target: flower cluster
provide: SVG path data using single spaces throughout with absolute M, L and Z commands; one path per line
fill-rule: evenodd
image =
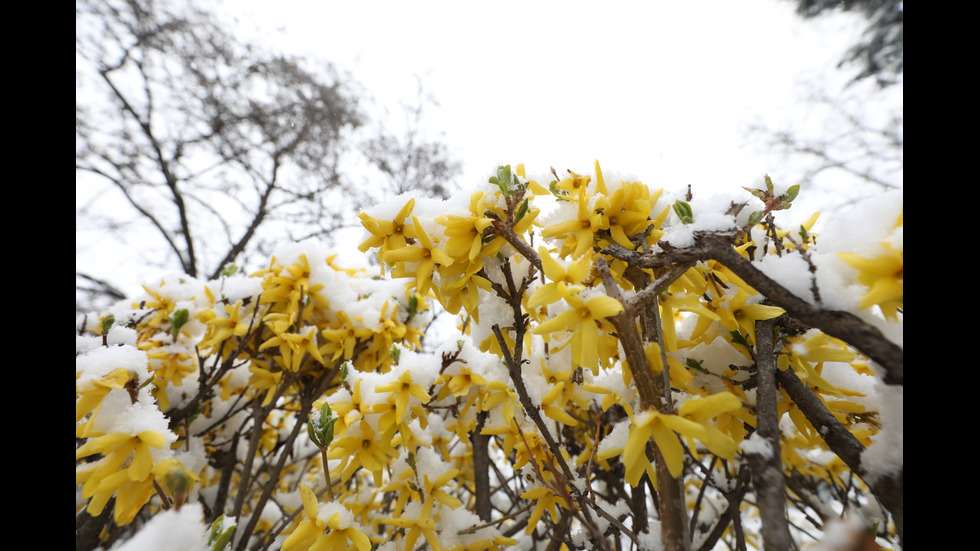
M 814 215 L 793 234 L 775 226 L 774 212 L 788 208 L 797 191 L 778 194 L 770 181 L 751 194 L 763 201 L 762 211 L 674 196 L 628 177 L 609 177 L 596 162 L 592 172 L 529 178 L 523 165 L 500 167 L 485 185 L 458 200 L 440 202 L 404 195 L 359 215 L 367 237 L 358 247 L 376 262 L 375 268 L 348 268 L 314 242 L 287 246 L 261 271 L 204 282 L 182 276 L 145 287 L 146 296 L 79 322 L 76 361 L 76 508 L 93 523 L 111 502 L 118 526 L 192 500 L 203 504 L 214 550 L 232 541 L 240 548 L 412 550 L 423 541 L 435 550 L 526 549 L 555 538 L 568 548 L 626 546 L 653 538 L 651 531 L 671 523 L 667 510 L 686 516 L 686 496 L 694 496 L 697 537 L 735 537 L 722 511 L 747 491 L 737 483 L 760 448 L 762 400 L 772 399 L 783 436 L 764 442 L 781 450 L 774 461 L 796 488 L 843 488 L 844 501 L 865 499 L 869 489 L 825 439 L 826 422 L 871 447 L 886 425 L 875 400 L 879 367 L 857 344 L 825 331 L 780 297 L 784 272 L 809 280 L 807 301 L 816 305 L 832 291 L 818 275 L 827 267 L 813 232 Z M 832 250 L 836 265 L 853 269 L 845 295 L 870 324 L 902 323 L 901 217 L 876 258 Z M 799 384 L 762 397 L 763 365 Z M 818 424 L 799 391 L 830 413 Z M 659 512 L 647 488 L 661 492 Z

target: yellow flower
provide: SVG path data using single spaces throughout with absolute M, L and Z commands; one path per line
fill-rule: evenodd
M 523 430 L 519 428 L 515 419 L 511 419 L 506 425 L 495 427 L 485 427 L 481 434 L 488 435 L 503 435 L 502 449 L 505 456 L 510 456 L 511 451 L 515 451 L 515 459 L 512 467 L 515 471 L 523 467 L 534 457 L 545 478 L 551 478 L 550 471 L 544 468 L 547 459 L 551 457 L 542 438 L 536 432 Z
M 317 328 L 313 326 L 307 326 L 294 331 L 290 331 L 293 327 L 291 320 L 281 320 L 268 324 L 276 335 L 263 342 L 259 349 L 260 351 L 278 345 L 280 356 L 275 359 L 285 368 L 293 372 L 298 372 L 307 353 L 322 364 L 324 360 L 317 345 Z M 271 313 L 267 318 L 278 315 Z
M 331 361 L 335 361 L 342 356 L 345 359 L 351 359 L 354 355 L 354 349 L 359 340 L 365 340 L 374 335 L 374 331 L 365 327 L 357 328 L 347 313 L 343 311 L 337 311 L 336 315 L 340 321 L 339 327 L 324 329 L 321 333 L 328 342 L 318 349 L 321 354 L 331 355 Z
M 441 551 L 436 531 L 436 525 L 430 514 L 432 512 L 423 507 L 418 510 L 418 518 L 400 517 L 380 520 L 381 523 L 395 526 L 406 529 L 404 549 L 409 550 L 414 549 L 415 543 L 420 534 L 424 537 L 434 551 Z
M 383 253 L 382 258 L 389 266 L 399 266 L 391 272 L 393 277 L 416 277 L 415 286 L 419 295 L 427 295 L 432 283 L 431 276 L 437 266 L 448 266 L 453 264 L 454 260 L 442 250 L 436 247 L 422 227 L 417 217 L 413 215 L 413 219 L 416 238 L 420 246 L 406 246 L 389 249 Z M 414 269 L 406 268 L 405 264 L 414 264 Z
M 426 496 L 421 508 L 422 514 L 428 516 L 437 502 L 454 510 L 461 506 L 462 502 L 456 497 L 448 493 L 444 488 L 448 482 L 456 478 L 460 473 L 459 469 L 453 468 L 437 476 L 435 480 L 431 480 L 428 474 L 424 474 L 422 484 L 425 496 Z M 416 475 L 412 469 L 406 469 L 402 476 L 403 479 Z M 417 497 L 418 493 L 412 490 L 411 494 Z
M 330 510 L 326 508 L 326 504 L 319 504 L 315 494 L 307 485 L 301 483 L 299 486 L 305 517 L 283 543 L 282 551 L 312 551 L 345 550 L 370 551 L 372 547 L 371 542 L 367 535 L 351 523 L 344 520 L 340 511 L 334 512 L 325 522 L 321 515 L 322 510 L 326 516 Z
M 595 234 L 602 228 L 603 220 L 602 214 L 589 209 L 588 201 L 583 198 L 578 203 L 578 215 L 576 219 L 566 221 L 545 228 L 542 232 L 542 237 L 546 238 L 559 237 L 565 237 L 565 242 L 560 255 L 564 257 L 571 253 L 572 258 L 578 258 L 593 247 L 596 238 Z
M 403 247 L 407 244 L 407 239 L 416 238 L 414 225 L 407 225 L 404 220 L 414 208 L 415 199 L 413 198 L 408 201 L 391 221 L 375 219 L 362 212 L 358 216 L 361 220 L 362 225 L 370 232 L 371 236 L 359 245 L 359 251 L 364 252 L 371 248 L 379 248 L 378 258 L 383 261 L 383 255 L 386 251 Z M 382 274 L 384 269 L 384 265 L 382 261 Z
M 550 371 L 546 366 L 542 365 L 541 368 L 547 384 L 551 386 L 549 391 L 542 397 L 540 406 L 545 415 L 566 425 L 576 426 L 579 422 L 566 412 L 566 405 L 569 401 L 574 399 L 574 387 L 571 370 Z
M 720 430 L 710 421 L 724 414 L 740 409 L 742 405 L 741 400 L 730 392 L 721 392 L 710 396 L 688 400 L 677 410 L 680 416 L 699 423 L 705 429 L 698 438 L 710 452 L 722 458 L 732 461 L 737 450 L 737 444 L 731 437 Z M 691 450 L 696 454 L 696 447 L 692 445 Z
M 392 458 L 396 457 L 398 453 L 389 443 L 391 434 L 377 435 L 368 420 L 362 420 L 359 425 L 360 434 L 352 434 L 348 430 L 348 436 L 334 441 L 328 454 L 328 459 L 344 459 L 349 461 L 341 474 L 342 480 L 346 481 L 358 468 L 362 466 L 373 474 L 376 486 L 380 486 L 383 471 Z
M 176 302 L 167 297 L 163 297 L 162 290 L 166 282 L 161 280 L 160 285 L 161 292 L 155 292 L 145 285 L 141 286 L 151 298 L 153 300 L 145 300 L 140 303 L 135 303 L 131 306 L 135 309 L 140 308 L 150 309 L 155 312 L 151 318 L 144 322 L 146 326 L 157 327 L 164 321 L 168 320 L 176 305 Z
M 456 397 L 463 397 L 469 394 L 470 390 L 473 385 L 482 386 L 486 385 L 487 381 L 480 374 L 472 372 L 468 366 L 463 365 L 459 365 L 459 373 L 454 374 L 446 373 L 442 374 L 436 381 L 437 384 L 443 384 L 446 389 Z M 439 396 L 442 396 L 442 391 Z
M 684 466 L 684 449 L 678 438 L 678 433 L 688 437 L 701 438 L 705 431 L 701 424 L 677 415 L 662 414 L 654 411 L 646 411 L 637 416 L 630 427 L 628 440 L 623 451 L 623 462 L 626 469 L 625 481 L 635 488 L 643 473 L 650 467 L 645 452 L 646 446 L 651 437 L 659 449 L 671 476 L 676 477 L 680 475 Z
M 702 318 L 719 321 L 720 317 L 717 313 L 705 307 L 700 296 L 692 294 L 685 294 L 681 295 L 670 293 L 663 293 L 661 297 L 660 302 L 665 349 L 669 352 L 675 352 L 678 348 L 676 333 L 676 313 L 683 311 L 695 313 Z
M 124 368 L 117 368 L 100 379 L 90 381 L 81 388 L 75 390 L 79 396 L 76 401 L 76 423 L 89 414 L 98 411 L 109 392 L 114 389 L 122 389 L 135 374 Z M 91 425 L 94 420 L 94 414 L 91 420 L 76 428 L 76 437 L 85 437 L 90 435 Z
M 441 225 L 446 226 L 444 232 L 447 238 L 445 249 L 447 254 L 457 260 L 463 262 L 472 262 L 482 256 L 494 255 L 506 242 L 503 237 L 495 235 L 485 244 L 483 238 L 485 230 L 493 224 L 493 220 L 485 215 L 486 192 L 476 191 L 470 197 L 470 210 L 471 216 L 461 216 L 448 214 L 436 217 L 435 221 Z
M 903 275 L 903 251 L 886 242 L 881 244 L 887 249 L 886 253 L 873 258 L 864 258 L 852 253 L 838 253 L 840 258 L 859 271 L 857 281 L 870 289 L 862 299 L 860 305 L 861 310 L 876 305 L 880 307 L 883 314 L 889 319 L 897 319 L 898 310 L 903 309 L 904 290 Z
M 815 243 L 816 234 L 809 233 L 818 218 L 821 212 L 815 211 L 807 221 L 803 222 L 800 226 L 806 233 L 807 240 L 798 247 L 807 250 Z M 783 241 L 783 247 L 789 250 L 795 250 L 797 247 L 797 242 L 786 237 L 799 232 L 792 232 L 776 228 L 776 233 L 778 238 Z M 796 239 L 796 235 L 791 236 Z
M 448 269 L 443 275 L 444 281 L 436 293 L 440 302 L 447 311 L 455 315 L 462 308 L 479 323 L 479 314 L 480 290 L 489 291 L 492 285 L 490 281 L 477 274 L 483 267 L 482 261 L 478 260 L 467 264 L 458 263 Z
M 288 266 L 281 266 L 273 257 L 269 269 L 256 272 L 253 277 L 263 277 L 263 291 L 260 300 L 261 304 L 273 304 L 272 312 L 281 313 L 298 318 L 301 309 L 305 307 L 308 301 L 316 307 L 324 309 L 329 307 L 329 301 L 318 292 L 324 288 L 322 283 L 311 284 L 309 280 L 312 272 L 308 259 L 305 254 L 301 254 L 296 262 Z
M 169 399 L 165 390 L 170 382 L 175 386 L 182 386 L 184 378 L 197 371 L 197 363 L 190 355 L 172 346 L 164 346 L 148 352 L 149 366 L 154 375 L 153 383 L 157 389 L 152 393 L 157 399 L 162 410 L 170 408 Z
M 518 398 L 513 389 L 505 383 L 498 381 L 490 381 L 482 390 L 481 395 L 482 403 L 481 401 L 480 411 L 489 411 L 497 406 L 501 406 L 501 413 L 505 421 L 509 423 L 513 420 L 515 408 Z
M 569 170 L 568 172 L 570 176 L 563 179 L 556 183 L 554 187 L 557 189 L 567 192 L 577 197 L 584 197 L 588 186 L 591 180 L 591 176 L 587 175 L 583 176 L 577 174 Z
M 347 427 L 352 426 L 360 422 L 366 414 L 376 413 L 377 405 L 365 402 L 361 394 L 361 380 L 357 379 L 350 390 L 349 399 L 343 399 L 331 397 L 329 401 L 331 407 L 338 417 L 334 429 L 335 439 L 342 436 L 347 432 Z M 346 394 L 345 390 L 340 393 Z
M 623 305 L 617 300 L 607 296 L 596 296 L 586 301 L 574 296 L 570 296 L 565 299 L 571 308 L 540 324 L 533 330 L 534 334 L 544 334 L 561 331 L 572 331 L 570 340 L 573 365 L 590 368 L 595 375 L 598 371 L 598 344 L 600 329 L 610 328 L 606 318 L 624 311 Z
M 247 385 L 254 390 L 266 390 L 266 395 L 261 405 L 264 407 L 270 403 L 280 383 L 283 372 L 279 371 L 274 373 L 264 368 L 254 361 L 249 366 L 249 370 L 251 375 Z
M 398 475 L 397 479 L 393 480 L 386 486 L 381 489 L 382 492 L 397 492 L 392 509 L 391 517 L 395 518 L 400 517 L 406 504 L 410 499 L 414 501 L 420 500 L 417 486 L 413 480 L 415 477 L 415 471 L 411 468 L 406 468 Z
M 110 498 L 116 494 L 114 517 L 117 524 L 122 525 L 131 521 L 139 510 L 150 498 L 153 493 L 153 481 L 155 476 L 164 474 L 171 464 L 162 462 L 155 465 L 150 448 L 162 449 L 168 444 L 164 435 L 156 431 L 144 431 L 136 435 L 125 432 L 114 432 L 90 439 L 76 450 L 76 459 L 101 454 L 104 458 L 92 464 L 91 468 L 76 471 L 76 484 L 82 484 L 82 498 L 90 499 L 87 511 L 94 516 L 98 516 Z
M 580 258 L 570 263 L 567 268 L 553 258 L 545 247 L 539 247 L 539 256 L 541 260 L 545 275 L 549 281 L 537 288 L 528 301 L 526 306 L 528 310 L 551 304 L 584 289 L 583 281 L 590 275 L 592 266 L 592 254 L 585 254 Z
M 374 392 L 379 393 L 390 392 L 388 399 L 395 407 L 395 413 L 396 419 L 402 419 L 407 408 L 410 398 L 414 397 L 419 400 L 422 404 L 428 403 L 430 397 L 424 387 L 412 381 L 411 371 L 406 369 L 399 377 L 398 380 L 376 386 Z
M 658 190 L 656 196 L 651 198 L 649 188 L 638 182 L 622 182 L 620 188 L 615 191 L 611 197 L 599 197 L 594 208 L 602 214 L 600 228 L 609 231 L 612 242 L 631 250 L 636 247 L 628 237 L 644 232 L 653 222 L 649 219 L 653 206 L 662 190 Z M 600 240 L 600 246 L 606 246 L 610 241 Z
M 150 361 L 149 366 L 154 373 L 154 383 L 159 385 L 162 381 L 165 388 L 166 383 L 171 383 L 175 386 L 182 386 L 183 379 L 188 375 L 196 371 L 197 366 L 190 355 L 173 347 L 168 346 L 159 348 L 147 354 Z
M 558 520 L 556 505 L 569 509 L 569 505 L 563 497 L 559 496 L 549 488 L 545 487 L 539 487 L 527 491 L 521 494 L 522 498 L 535 501 L 535 507 L 528 521 L 525 533 L 529 535 L 533 533 L 544 512 L 547 510 L 555 524 Z
M 730 320 L 722 316 L 720 322 L 730 331 L 738 331 L 748 334 L 746 339 L 749 344 L 755 344 L 755 321 L 775 318 L 783 314 L 785 310 L 779 307 L 756 304 L 745 304 L 750 295 L 744 290 L 740 288 L 735 297 L 729 300 L 729 310 L 733 316 Z
M 243 337 L 248 333 L 249 323 L 241 319 L 242 301 L 238 301 L 235 305 L 225 304 L 224 309 L 227 315 L 226 317 L 216 315 L 212 310 L 205 310 L 198 316 L 208 326 L 204 338 L 199 345 L 200 349 L 209 353 L 214 353 L 215 349 L 225 341 L 233 337 Z

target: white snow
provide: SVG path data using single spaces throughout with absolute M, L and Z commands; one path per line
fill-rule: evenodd
M 210 528 L 203 523 L 204 517 L 203 507 L 197 503 L 187 503 L 179 511 L 171 510 L 161 512 L 155 515 L 132 537 L 119 543 L 113 547 L 111 551 L 205 551 L 208 534 Z

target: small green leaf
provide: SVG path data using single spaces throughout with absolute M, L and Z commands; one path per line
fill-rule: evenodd
M 332 442 L 334 434 L 334 427 L 337 420 L 334 416 L 329 404 L 325 402 L 321 407 L 320 410 L 310 417 L 307 424 L 307 429 L 308 435 L 315 445 L 322 449 L 328 448 Z
M 737 331 L 731 331 L 732 343 L 737 344 L 744 346 L 748 350 L 752 350 L 749 344 L 743 335 Z
M 187 309 L 182 309 L 174 312 L 170 319 L 172 330 L 172 336 L 177 337 L 181 329 L 189 320 L 189 313 Z
M 236 525 L 234 521 L 226 521 L 224 515 L 220 515 L 214 522 L 211 527 L 206 548 L 209 551 L 222 551 L 230 541 Z
M 701 373 L 708 373 L 707 369 L 703 367 L 704 360 L 696 360 L 693 358 L 687 358 L 686 363 L 687 366 Z
M 225 277 L 229 277 L 238 272 L 239 267 L 233 264 L 229 264 L 221 271 L 221 275 Z
M 344 386 L 348 386 L 347 380 L 349 373 L 349 365 L 350 365 L 349 361 L 346 361 L 341 365 L 340 372 L 341 381 Z
M 801 237 L 804 243 L 809 241 L 810 236 L 808 232 L 805 227 L 801 224 L 799 234 Z
M 115 322 L 115 318 L 113 314 L 110 313 L 103 319 L 100 325 L 100 330 L 102 335 L 106 335 L 112 326 Z
M 497 176 L 489 178 L 489 182 L 497 185 L 505 196 L 508 196 L 512 194 L 511 187 L 512 187 L 513 179 L 509 165 L 506 165 L 497 167 Z
M 516 215 L 515 222 L 519 222 L 526 214 L 528 209 L 529 201 L 526 197 L 519 207 Z
M 559 201 L 567 201 L 566 197 L 568 194 L 565 190 L 561 190 L 556 187 L 557 181 L 552 181 L 549 185 L 549 190 L 555 198 Z
M 168 471 L 164 476 L 164 485 L 171 495 L 178 493 L 185 493 L 189 491 L 191 484 L 191 479 L 182 468 L 176 467 Z
M 787 191 L 781 198 L 784 203 L 788 203 L 793 201 L 797 197 L 800 190 L 800 185 L 797 184 L 790 187 Z
M 693 213 L 689 204 L 682 200 L 678 200 L 673 204 L 673 209 L 677 215 L 684 224 L 689 224 L 693 223 Z
M 762 221 L 763 215 L 764 215 L 762 211 L 755 211 L 750 214 L 749 221 L 749 225 L 755 225 Z
M 481 241 L 483 245 L 487 245 L 493 241 L 497 236 L 492 230 L 492 226 L 488 226 L 488 227 L 484 229 L 481 235 Z
M 188 423 L 194 422 L 195 418 L 205 411 L 207 405 L 203 402 L 198 402 L 189 414 L 187 418 Z
M 765 173 L 764 177 L 767 189 L 768 195 L 771 196 L 774 194 L 774 186 L 772 181 L 769 175 Z
M 418 296 L 414 294 L 410 297 L 409 296 L 408 305 L 407 320 L 413 319 L 417 312 L 418 306 Z
M 497 172 L 498 178 L 503 182 L 509 187 L 513 180 L 513 174 L 512 176 L 510 165 L 505 165 L 498 167 Z
M 398 364 L 400 357 L 401 349 L 393 345 L 389 352 L 393 360 L 394 364 Z

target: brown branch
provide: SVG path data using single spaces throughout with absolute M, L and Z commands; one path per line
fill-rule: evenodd
M 210 275 L 210 279 L 216 279 L 229 263 L 230 264 L 241 253 L 252 239 L 259 227 L 264 221 L 269 212 L 268 202 L 273 191 L 278 188 L 278 171 L 280 166 L 280 162 L 278 156 L 274 156 L 271 178 L 267 184 L 260 198 L 259 204 L 251 221 L 243 234 L 235 244 L 231 247 L 222 260 L 218 262 L 214 268 L 214 272 Z
M 776 367 L 773 330 L 774 319 L 756 321 L 756 352 L 757 382 L 756 405 L 757 435 L 768 445 L 768 451 L 754 450 L 746 454 L 750 465 L 762 523 L 762 535 L 766 550 L 788 550 L 791 542 L 787 517 L 785 487 L 781 458 L 778 401 L 778 390 L 775 378 Z
M 463 535 L 472 534 L 482 529 L 494 526 L 513 518 L 535 507 L 535 503 L 530 503 L 521 509 L 490 522 L 461 530 L 456 533 L 459 535 Z
M 529 261 L 530 261 L 539 272 L 543 272 L 543 267 L 540 259 L 537 253 L 519 236 L 513 230 L 512 225 L 503 222 L 496 218 L 496 216 L 491 216 L 495 219 L 493 223 L 494 231 L 503 238 L 516 250 Z M 490 216 L 494 213 L 488 212 L 487 215 Z
M 848 312 L 822 309 L 803 300 L 756 268 L 753 263 L 741 256 L 732 246 L 728 235 L 709 233 L 697 233 L 695 246 L 676 249 L 665 242 L 660 243 L 664 253 L 643 253 L 632 251 L 616 245 L 607 246 L 603 252 L 642 268 L 659 267 L 678 262 L 717 260 L 776 305 L 783 308 L 793 317 L 834 337 L 840 338 L 879 364 L 885 371 L 883 379 L 886 384 L 903 385 L 904 349 L 889 340 L 876 328 Z
M 664 384 L 654 374 L 646 356 L 643 343 L 635 323 L 634 315 L 625 311 L 609 318 L 616 329 L 619 340 L 623 347 L 627 362 L 638 392 L 641 406 L 645 409 L 651 409 L 663 413 L 668 412 L 668 405 L 662 399 L 665 394 Z M 618 286 L 612 277 L 605 259 L 598 257 L 596 261 L 596 267 L 603 281 L 606 292 L 609 296 L 625 303 Z
M 782 371 L 777 370 L 776 379 L 807 419 L 817 430 L 828 446 L 854 473 L 865 481 L 884 507 L 893 516 L 900 540 L 903 539 L 904 502 L 903 498 L 904 476 L 904 468 L 895 475 L 884 477 L 873 476 L 862 464 L 861 456 L 866 448 L 833 415 L 819 397 L 790 370 Z
M 572 483 L 575 479 L 574 475 L 565 460 L 557 443 L 541 417 L 539 409 L 531 400 L 524 383 L 521 367 L 516 358 L 512 356 L 499 326 L 495 323 L 492 328 L 499 344 L 511 378 L 525 412 L 532 420 L 545 440 L 551 453 L 558 463 L 560 470 L 551 467 L 557 478 L 561 478 L 564 485 L 573 489 L 570 495 L 578 504 L 583 516 L 582 522 L 590 532 L 599 533 L 589 512 L 589 503 L 582 492 L 576 490 Z M 523 340 L 523 330 L 519 328 L 516 339 L 516 357 L 519 358 Z M 537 469 L 536 461 L 532 458 L 531 462 L 533 467 Z
M 473 455 L 475 512 L 482 521 L 487 522 L 491 521 L 491 496 L 489 476 L 489 467 L 490 463 L 488 450 L 490 435 L 481 434 L 488 412 L 482 411 L 477 414 L 477 423 L 470 436 Z
M 155 161 L 163 176 L 167 186 L 171 192 L 174 205 L 177 210 L 181 231 L 184 237 L 187 257 L 183 260 L 182 255 L 178 254 L 184 265 L 185 272 L 189 275 L 195 277 L 197 276 L 196 256 L 188 214 L 184 199 L 183 194 L 178 188 L 178 180 L 170 167 L 170 163 L 164 156 L 161 145 L 151 126 L 151 113 L 147 113 L 145 119 L 140 116 L 127 98 L 115 84 L 110 77 L 107 70 L 101 70 L 99 74 L 123 106 L 123 110 L 131 115 L 147 139 L 154 153 Z M 145 83 L 147 79 L 141 64 L 136 64 Z M 149 88 L 147 87 L 148 101 L 149 99 Z
M 620 342 L 623 346 L 628 364 L 639 394 L 641 406 L 646 410 L 654 410 L 660 413 L 669 413 L 673 407 L 669 398 L 669 386 L 665 381 L 666 377 L 655 376 L 646 357 L 643 343 L 636 325 L 635 315 L 625 311 L 609 318 L 616 328 Z M 654 467 L 657 475 L 660 496 L 659 509 L 663 541 L 668 551 L 686 551 L 690 545 L 687 523 L 684 489 L 681 477 L 674 478 L 670 473 L 659 448 L 653 444 Z M 608 295 L 620 301 L 624 301 L 604 259 L 600 257 L 595 262 Z M 658 323 L 657 338 L 661 340 L 662 333 Z M 659 311 L 659 304 L 653 304 L 651 308 Z M 663 374 L 667 373 L 666 361 Z M 662 341 L 660 346 L 663 351 Z

